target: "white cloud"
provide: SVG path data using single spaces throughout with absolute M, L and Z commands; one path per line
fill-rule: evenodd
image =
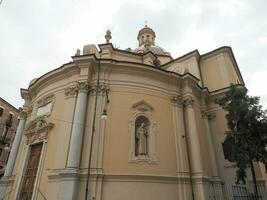
M 266 81 L 265 82 L 267 75 L 267 70 L 264 70 L 260 71 L 256 71 L 252 73 L 244 73 L 244 77 L 246 84 L 247 82 L 247 87 L 249 90 L 249 94 L 253 96 L 260 96 L 261 98 L 261 104 L 263 105 L 266 110 L 267 108 L 267 101 L 266 103 L 267 98 Z

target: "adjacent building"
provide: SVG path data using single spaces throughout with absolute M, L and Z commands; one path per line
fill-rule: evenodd
M 111 42 L 111 31 L 106 32 L 106 43 L 96 46 L 91 44 L 84 46 L 82 52 L 78 49 L 71 61 L 31 81 L 27 89 L 21 89 L 21 95 L 25 102 L 5 174 L 1 181 L 1 195 L 8 199 L 47 199 L 74 200 L 78 199 L 103 200 L 189 200 L 226 199 L 226 187 L 233 193 L 235 180 L 235 165 L 225 160 L 222 145 L 227 127 L 224 111 L 215 103 L 215 99 L 225 94 L 231 84 L 237 84 L 244 88 L 244 83 L 231 47 L 222 47 L 201 55 L 197 49 L 177 58 L 172 58 L 171 54 L 156 44 L 156 33 L 150 28 L 146 26 L 137 33 L 138 48 L 122 50 L 114 47 Z M 264 185 L 266 175 L 259 165 L 255 163 L 258 183 Z M 248 184 L 251 179 L 248 173 Z
M 6 166 L 10 151 L 13 140 L 14 139 L 17 126 L 19 120 L 18 117 L 18 109 L 0 97 L 0 176 L 4 175 L 4 171 Z

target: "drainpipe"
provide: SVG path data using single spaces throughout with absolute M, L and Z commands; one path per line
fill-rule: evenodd
M 93 147 L 92 149 L 93 145 L 93 142 L 95 131 L 96 112 L 97 106 L 98 95 L 99 87 L 100 71 L 100 61 L 98 61 L 98 67 L 97 78 L 95 100 L 94 111 L 93 120 L 92 131 L 90 147 L 89 155 L 88 168 L 87 176 L 86 181 L 86 187 L 85 200 L 87 200 L 89 193 L 88 195 L 89 185 L 90 171 L 91 167 L 92 153 Z
M 186 145 L 186 149 L 188 157 L 188 164 L 189 170 L 189 174 L 191 189 L 192 200 L 195 200 L 195 197 L 193 183 L 192 172 L 191 159 L 189 147 L 189 143 L 187 133 L 186 123 L 184 119 L 185 136 L 184 138 L 185 138 Z M 185 120 L 185 117 L 184 118 Z

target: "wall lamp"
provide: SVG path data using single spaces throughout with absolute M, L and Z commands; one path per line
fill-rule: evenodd
M 106 120 L 108 116 L 107 113 L 107 108 L 108 104 L 110 101 L 108 96 L 108 92 L 110 91 L 106 90 L 105 93 L 105 101 L 106 99 L 103 111 L 101 115 L 101 119 Z

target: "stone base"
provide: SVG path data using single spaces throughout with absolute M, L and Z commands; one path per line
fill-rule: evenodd
M 9 182 L 8 177 L 5 177 L 4 175 L 0 181 L 0 199 L 4 199 L 4 197 L 8 195 L 8 191 L 7 190 L 6 192 L 7 188 Z
M 78 182 L 79 170 L 75 168 L 66 168 L 66 169 L 58 171 L 58 173 L 60 177 L 59 189 L 58 198 L 60 200 L 76 200 L 77 198 L 77 190 Z

